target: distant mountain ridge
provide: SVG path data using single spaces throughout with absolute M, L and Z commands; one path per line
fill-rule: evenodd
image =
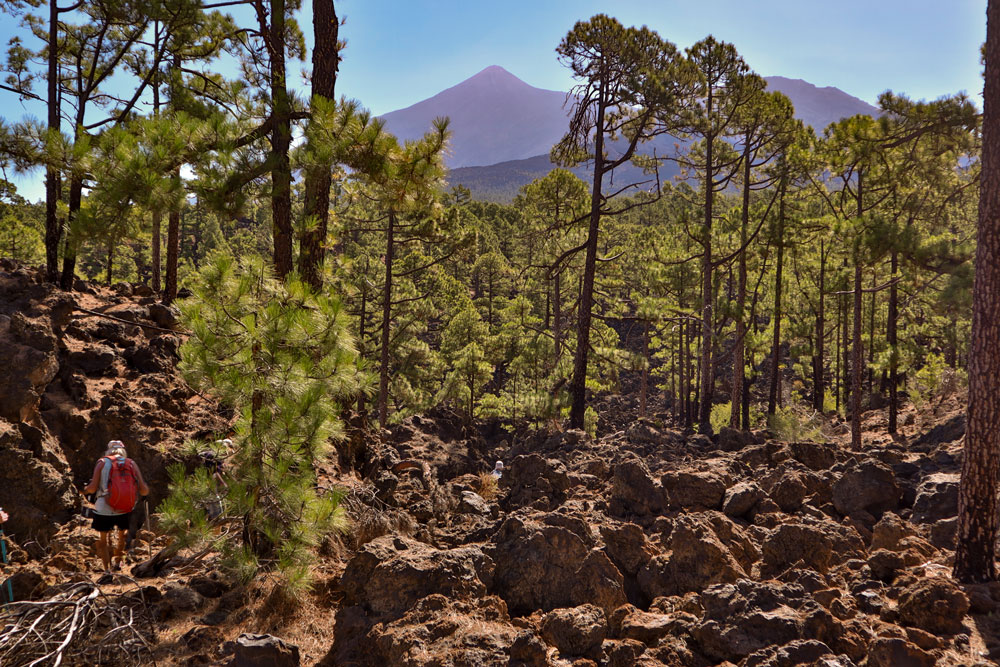
M 521 186 L 548 172 L 553 167 L 548 158 L 549 150 L 566 132 L 570 110 L 566 93 L 536 88 L 524 82 L 500 66 L 493 65 L 454 86 L 416 104 L 382 115 L 388 130 L 401 139 L 417 139 L 430 129 L 434 118 L 446 116 L 451 120 L 452 139 L 446 164 L 452 169 L 448 181 L 453 185 L 462 184 L 469 188 L 475 197 L 497 201 L 509 201 Z M 769 89 L 781 91 L 792 101 L 798 118 L 819 132 L 832 122 L 857 114 L 878 115 L 877 108 L 834 87 L 819 87 L 800 79 L 773 76 L 765 78 Z M 663 139 L 658 146 L 660 154 L 674 139 Z M 582 176 L 586 176 L 586 168 L 575 170 Z M 677 172 L 675 168 L 663 176 L 671 177 Z
M 462 82 L 412 106 L 385 114 L 382 118 L 391 132 L 401 139 L 417 139 L 429 130 L 434 117 L 449 116 L 452 134 L 451 153 L 447 162 L 450 167 L 480 166 L 536 156 L 546 152 L 562 135 L 567 128 L 568 109 L 563 109 L 567 94 L 532 87 L 499 66 L 490 66 Z

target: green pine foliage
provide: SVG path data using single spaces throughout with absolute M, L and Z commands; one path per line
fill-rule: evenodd
M 234 426 L 236 450 L 225 469 L 229 482 L 224 519 L 227 529 L 214 538 L 206 523 L 203 504 L 211 489 L 205 474 L 187 475 L 177 468 L 172 475 L 171 495 L 162 508 L 164 525 L 183 542 L 217 541 L 236 571 L 250 574 L 262 568 L 279 572 L 288 588 L 297 589 L 308 584 L 312 549 L 327 534 L 346 525 L 338 494 L 317 491 L 315 474 L 330 453 L 330 443 L 343 435 L 339 414 L 342 405 L 367 391 L 372 381 L 360 367 L 346 312 L 337 298 L 315 293 L 298 280 L 277 281 L 261 260 L 239 263 L 225 255 L 214 256 L 199 273 L 193 297 L 181 303 L 183 321 L 193 334 L 181 349 L 181 370 L 193 387 L 211 394 L 238 412 Z

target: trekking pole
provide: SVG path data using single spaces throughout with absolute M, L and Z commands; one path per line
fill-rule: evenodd
M 8 562 L 6 546 L 6 540 L 4 532 L 2 528 L 0 528 L 0 553 L 2 553 L 2 559 L 5 566 Z M 11 579 L 9 576 L 7 579 L 7 585 L 8 599 L 9 603 L 14 603 Z
M 147 536 L 147 546 L 149 558 L 152 558 L 152 537 L 151 521 L 148 506 L 148 498 L 144 496 L 143 498 L 145 517 L 145 522 L 148 535 Z

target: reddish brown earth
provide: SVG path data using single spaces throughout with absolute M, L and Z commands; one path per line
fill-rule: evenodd
M 962 587 L 950 577 L 964 421 L 961 396 L 950 395 L 902 416 L 903 432 L 894 439 L 884 435 L 884 413 L 868 411 L 863 449 L 849 450 L 843 424 L 826 418 L 829 444 L 790 443 L 725 431 L 714 438 L 682 434 L 660 423 L 636 419 L 632 397 L 602 396 L 597 440 L 577 431 L 536 431 L 496 420 L 468 427 L 447 412 L 412 418 L 387 433 L 353 432 L 323 482 L 347 487 L 353 530 L 322 545 L 314 592 L 296 599 L 285 599 L 266 578 L 244 589 L 221 573 L 217 554 L 183 554 L 153 578 L 116 577 L 101 587 L 108 592 L 141 590 L 157 664 L 245 664 L 234 658 L 240 633 L 267 633 L 297 646 L 303 665 L 569 665 L 814 666 L 993 665 L 1000 657 L 1000 584 Z M 0 263 L 0 367 L 13 371 L 0 376 L 0 504 L 12 512 L 13 563 L 7 567 L 19 598 L 47 599 L 69 581 L 100 578 L 91 549 L 93 534 L 77 516 L 79 489 L 108 438 L 122 438 L 148 475 L 157 498 L 166 492 L 165 465 L 184 460 L 179 445 L 189 437 L 212 437 L 226 428 L 226 416 L 180 381 L 175 369 L 178 334 L 136 325 L 172 328 L 171 316 L 125 286 L 69 295 L 39 284 L 33 272 Z M 168 540 L 147 534 L 128 560 L 135 566 Z M 499 458 L 507 468 L 495 489 L 481 479 Z M 130 321 L 125 325 L 80 311 L 79 306 Z

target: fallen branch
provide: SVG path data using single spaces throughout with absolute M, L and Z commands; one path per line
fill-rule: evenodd
M 77 306 L 76 310 L 95 316 L 130 325 L 138 326 L 149 329 L 177 335 L 190 336 L 189 332 L 163 328 L 158 326 L 146 324 L 138 322 L 134 322 L 81 307 Z
M 155 635 L 153 616 L 140 589 L 116 594 L 105 594 L 95 583 L 81 582 L 52 588 L 55 592 L 46 600 L 13 602 L 0 611 L 0 664 L 36 666 L 70 664 L 105 664 L 110 660 L 113 664 L 129 666 L 150 664 L 152 657 L 151 648 Z

